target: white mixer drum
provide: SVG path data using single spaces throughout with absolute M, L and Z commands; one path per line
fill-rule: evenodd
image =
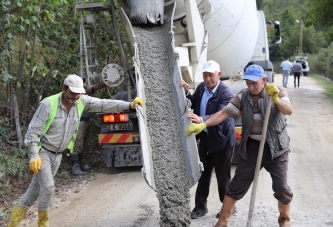
M 259 27 L 257 15 L 256 2 L 252 0 L 237 0 L 233 1 L 227 0 L 210 0 L 214 11 L 210 18 L 205 23 L 205 28 L 208 32 L 208 53 L 207 60 L 214 60 L 220 64 L 223 77 L 234 75 L 243 70 L 243 69 L 249 61 L 253 53 L 256 43 L 259 31 Z

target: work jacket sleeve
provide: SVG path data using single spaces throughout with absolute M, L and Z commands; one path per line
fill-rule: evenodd
M 30 123 L 26 134 L 24 143 L 28 148 L 28 150 L 30 154 L 39 152 L 38 147 L 38 143 L 39 145 L 40 138 L 43 134 L 45 127 L 45 125 L 50 113 L 50 103 L 48 99 L 44 99 L 44 100 L 40 102 L 39 106 L 32 119 Z
M 85 95 L 82 95 L 81 98 L 83 102 L 84 106 L 84 112 L 103 112 L 116 113 L 120 113 L 126 110 L 130 109 L 130 102 L 123 101 L 119 100 L 101 99 Z

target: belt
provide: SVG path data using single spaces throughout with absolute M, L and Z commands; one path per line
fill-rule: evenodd
M 43 149 L 56 155 L 64 153 L 61 151 L 59 151 L 55 152 L 45 148 L 45 147 L 42 146 Z

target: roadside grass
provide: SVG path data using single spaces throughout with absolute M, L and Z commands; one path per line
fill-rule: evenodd
M 324 77 L 317 75 L 312 75 L 312 76 L 319 84 L 320 85 L 325 89 L 325 93 L 329 98 L 333 100 L 333 82 L 329 80 L 328 80 Z

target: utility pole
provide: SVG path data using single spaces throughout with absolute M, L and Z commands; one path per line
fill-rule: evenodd
M 302 49 L 303 35 L 303 27 L 302 18 L 300 21 L 300 34 L 299 43 L 299 47 L 298 52 L 299 56 L 302 56 Z

